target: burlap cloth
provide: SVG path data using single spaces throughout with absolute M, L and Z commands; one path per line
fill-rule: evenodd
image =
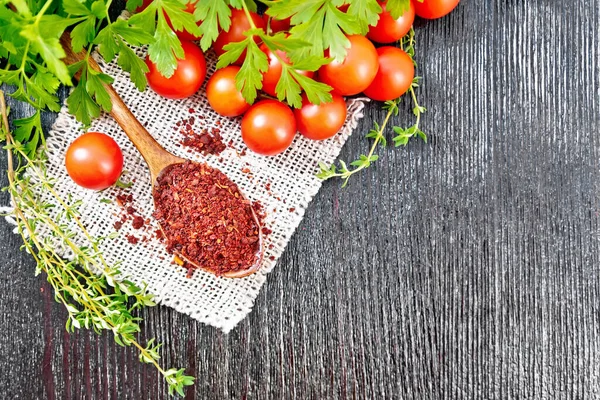
M 118 265 L 122 273 L 138 284 L 146 283 L 158 303 L 169 306 L 198 320 L 228 332 L 249 313 L 268 273 L 273 269 L 304 214 L 308 204 L 321 186 L 320 180 L 315 177 L 319 161 L 331 164 L 362 116 L 363 102 L 359 100 L 348 100 L 348 117 L 340 133 L 331 139 L 323 141 L 310 141 L 298 135 L 289 149 L 276 157 L 264 157 L 245 150 L 240 133 L 240 118 L 221 117 L 210 108 L 202 88 L 194 97 L 177 101 L 163 98 L 149 89 L 141 94 L 116 63 L 106 64 L 96 56 L 103 70 L 115 78 L 113 86 L 133 113 L 157 140 L 169 151 L 179 156 L 208 163 L 226 173 L 242 190 L 250 200 L 260 202 L 267 214 L 265 225 L 273 232 L 266 237 L 264 262 L 259 271 L 253 275 L 242 279 L 227 279 L 199 270 L 188 279 L 185 269 L 172 263 L 172 256 L 166 252 L 163 244 L 153 235 L 158 226 L 151 216 L 153 210 L 150 177 L 146 164 L 114 120 L 106 114 L 95 120 L 89 130 L 107 133 L 117 141 L 123 151 L 126 173 L 122 179 L 133 183 L 129 189 L 111 188 L 100 193 L 80 188 L 69 178 L 64 166 L 64 156 L 69 144 L 82 133 L 82 126 L 63 107 L 51 131 L 47 142 L 48 152 L 47 171 L 56 181 L 55 189 L 66 198 L 71 194 L 73 200 L 84 200 L 80 210 L 82 221 L 93 235 L 107 236 L 116 231 L 115 222 L 120 220 L 127 211 L 115 200 L 118 194 L 132 194 L 133 201 L 128 205 L 135 209 L 135 213 L 150 221 L 142 229 L 134 229 L 129 218 L 119 230 L 117 238 L 104 241 L 101 248 L 109 265 Z M 198 132 L 217 128 L 229 147 L 219 155 L 204 155 L 181 145 L 183 137 L 176 123 L 194 117 L 193 129 Z M 206 54 L 208 67 L 207 77 L 213 73 L 216 59 L 211 51 Z M 41 226 L 37 228 L 43 235 L 45 228 Z M 140 48 L 137 53 L 143 57 L 144 53 Z M 136 245 L 129 242 L 139 240 Z

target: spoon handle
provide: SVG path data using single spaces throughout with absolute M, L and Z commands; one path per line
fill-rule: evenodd
M 163 148 L 137 119 L 132 113 L 111 85 L 105 83 L 105 87 L 111 100 L 112 108 L 110 113 L 120 126 L 141 154 L 148 165 L 152 176 L 152 182 L 154 183 L 158 175 L 163 168 L 170 164 L 183 161 L 178 157 L 174 156 Z M 98 72 L 102 72 L 100 67 L 93 57 L 86 55 L 85 49 L 77 54 L 73 51 L 69 32 L 65 32 L 61 38 L 61 44 L 67 56 L 63 59 L 67 64 L 72 64 L 80 61 L 84 61 L 87 57 L 89 66 L 94 70 Z M 75 77 L 79 80 L 79 74 Z

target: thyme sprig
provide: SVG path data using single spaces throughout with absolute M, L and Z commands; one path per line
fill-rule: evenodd
M 346 186 L 353 175 L 371 166 L 373 162 L 377 161 L 379 157 L 375 152 L 378 146 L 387 147 L 387 140 L 385 135 L 386 129 L 391 120 L 391 118 L 399 114 L 399 105 L 401 98 L 386 101 L 381 108 L 388 111 L 381 125 L 375 120 L 374 127 L 364 136 L 368 139 L 374 139 L 368 154 L 361 154 L 357 160 L 351 162 L 350 166 L 355 168 L 348 168 L 347 164 L 342 160 L 339 161 L 339 167 L 334 164 L 328 166 L 320 161 L 319 165 L 320 169 L 316 176 L 322 180 L 334 178 L 341 178 L 343 181 L 342 187 Z M 413 104 L 413 113 L 416 117 L 416 121 L 412 126 L 405 128 L 398 126 L 392 126 L 392 130 L 395 134 L 393 140 L 395 147 L 406 146 L 411 138 L 418 137 L 427 143 L 427 136 L 420 128 L 421 115 L 426 112 L 426 108 L 419 105 L 416 95 L 415 90 L 419 85 L 421 77 L 417 76 L 413 80 L 407 92 L 409 93 Z M 411 57 L 416 68 L 416 63 L 414 60 L 414 51 L 415 39 L 414 30 L 411 28 L 410 32 L 400 41 L 400 47 Z
M 22 248 L 32 255 L 36 263 L 36 275 L 45 272 L 48 281 L 53 288 L 56 301 L 64 305 L 68 314 L 66 329 L 70 332 L 80 328 L 92 329 L 97 333 L 104 331 L 112 332 L 116 343 L 122 346 L 135 346 L 139 351 L 140 362 L 152 364 L 163 376 L 168 384 L 169 392 L 184 395 L 183 388 L 194 383 L 194 378 L 184 374 L 184 369 L 163 369 L 159 363 L 160 357 L 158 350 L 162 347 L 151 338 L 144 347 L 135 337 L 140 330 L 141 319 L 132 313 L 138 308 L 155 305 L 152 294 L 142 287 L 123 277 L 118 265 L 109 265 L 103 256 L 100 246 L 103 241 L 114 239 L 113 236 L 93 237 L 80 220 L 79 209 L 82 202 L 69 196 L 65 201 L 55 190 L 55 182 L 46 173 L 43 149 L 33 159 L 28 148 L 16 140 L 10 131 L 8 123 L 8 112 L 3 94 L 0 90 L 0 139 L 5 141 L 8 158 L 7 174 L 10 185 L 4 189 L 10 193 L 13 208 L 12 216 L 16 222 L 18 231 L 23 240 Z M 71 256 L 68 260 L 59 254 L 59 249 L 67 251 Z M 48 201 L 39 196 L 43 192 L 53 200 Z M 43 225 L 47 235 L 38 234 Z M 84 244 L 77 243 L 76 239 L 84 240 Z

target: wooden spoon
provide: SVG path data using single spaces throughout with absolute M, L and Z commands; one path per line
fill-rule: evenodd
M 141 124 L 131 112 L 111 85 L 104 84 L 112 103 L 112 108 L 110 113 L 126 134 L 145 160 L 150 170 L 152 187 L 154 191 L 158 177 L 168 166 L 189 161 L 172 154 L 163 148 Z M 244 270 L 225 272 L 221 276 L 232 278 L 241 278 L 252 274 L 260 268 L 263 256 L 263 243 L 260 222 L 252 206 L 250 206 L 253 217 L 258 227 L 258 249 L 256 261 L 250 268 Z M 63 59 L 68 65 L 86 59 L 86 52 L 75 53 L 72 48 L 69 32 L 65 32 L 61 38 L 61 44 L 67 56 Z M 197 267 L 210 272 L 212 271 L 199 265 L 178 252 L 176 256 Z M 101 73 L 101 68 L 92 57 L 89 57 L 89 65 L 93 69 Z M 243 198 L 250 204 L 249 199 Z M 162 225 L 160 229 L 164 231 Z

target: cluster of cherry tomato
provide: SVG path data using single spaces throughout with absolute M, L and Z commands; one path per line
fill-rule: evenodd
M 315 73 L 308 71 L 297 71 L 331 86 L 333 101 L 329 103 L 311 104 L 304 95 L 302 107 L 293 110 L 280 101 L 268 98 L 259 101 L 252 105 L 247 103 L 235 84 L 235 78 L 244 59 L 244 53 L 233 65 L 217 70 L 209 79 L 206 86 L 206 96 L 211 107 L 219 114 L 231 117 L 242 115 L 242 138 L 250 150 L 263 155 L 276 155 L 287 149 L 292 142 L 297 131 L 309 139 L 322 140 L 333 136 L 341 129 L 346 117 L 346 104 L 343 96 L 350 96 L 362 93 L 375 100 L 384 101 L 398 98 L 410 88 L 414 77 L 414 66 L 411 57 L 401 49 L 393 46 L 374 47 L 373 42 L 387 44 L 396 42 L 408 33 L 416 15 L 426 18 L 438 18 L 450 12 L 457 4 L 459 0 L 425 0 L 421 2 L 415 0 L 400 18 L 394 20 L 385 7 L 385 1 L 380 2 L 383 10 L 377 24 L 371 27 L 366 37 L 358 35 L 347 36 L 350 44 L 343 62 L 333 61 L 323 66 Z M 185 57 L 179 61 L 173 77 L 166 78 L 160 74 L 153 63 L 147 58 L 146 62 L 150 70 L 147 76 L 150 87 L 159 94 L 171 98 L 183 98 L 193 95 L 202 85 L 206 76 L 206 63 L 202 52 L 198 46 L 184 40 L 198 40 L 192 35 L 185 31 L 176 32 L 182 41 Z M 220 33 L 212 47 L 218 56 L 224 53 L 223 48 L 226 44 L 245 40 L 244 32 L 252 28 L 244 11 L 231 9 L 231 29 Z M 273 54 L 264 44 L 260 48 L 267 56 L 270 68 L 263 74 L 262 91 L 268 96 L 276 97 L 275 89 L 282 73 L 281 59 L 287 61 L 286 53 Z M 257 28 L 264 29 L 268 26 L 272 32 L 285 31 L 290 28 L 290 20 L 267 20 L 267 16 L 250 13 L 254 24 Z M 194 2 L 187 4 L 187 11 L 193 13 L 195 6 Z
M 310 139 L 321 140 L 334 136 L 345 122 L 347 109 L 344 97 L 362 93 L 375 100 L 384 101 L 398 98 L 410 88 L 414 77 L 414 65 L 410 56 L 401 49 L 393 46 L 375 47 L 373 43 L 388 44 L 396 42 L 406 35 L 412 26 L 415 15 L 429 19 L 439 18 L 447 14 L 457 6 L 459 0 L 411 0 L 410 9 L 397 19 L 393 19 L 385 7 L 385 1 L 380 1 L 382 9 L 378 23 L 370 28 L 366 37 L 358 35 L 347 36 L 350 44 L 343 62 L 333 61 L 323 66 L 315 73 L 308 71 L 299 72 L 332 86 L 332 102 L 316 105 L 310 103 L 304 94 L 302 100 L 302 107 L 293 110 L 286 104 L 271 98 L 263 99 L 249 105 L 236 87 L 235 78 L 244 59 L 244 53 L 233 65 L 217 70 L 209 79 L 206 86 L 206 96 L 211 107 L 222 116 L 234 117 L 242 115 L 241 132 L 243 140 L 250 150 L 262 155 L 276 155 L 286 150 L 292 142 L 297 132 Z M 111 186 L 118 180 L 123 164 L 121 151 L 113 140 L 105 135 L 93 133 L 82 136 L 73 143 L 67 154 L 67 170 L 76 183 L 87 188 L 98 190 Z M 147 57 L 146 62 L 149 68 L 147 76 L 150 87 L 164 97 L 176 99 L 188 97 L 196 93 L 202 86 L 206 77 L 206 63 L 203 52 L 193 41 L 200 39 L 183 30 L 177 33 L 182 42 L 184 57 L 179 60 L 174 74 L 169 78 L 162 76 L 153 63 Z M 246 15 L 242 10 L 231 9 L 231 29 L 221 32 L 213 45 L 213 49 L 218 56 L 224 53 L 223 47 L 229 43 L 244 40 L 244 33 L 251 27 Z M 263 76 L 263 91 L 267 96 L 276 96 L 275 88 L 282 74 L 280 59 L 287 61 L 285 53 L 274 54 L 263 44 L 260 49 L 266 53 L 270 66 Z M 250 13 L 256 27 L 266 30 L 267 24 L 272 32 L 287 31 L 290 27 L 290 20 L 280 21 Z M 97 163 L 108 167 L 89 165 L 92 151 L 101 155 Z M 192 1 L 186 5 L 187 12 L 194 13 L 196 2 Z M 91 171 L 85 176 L 78 176 L 77 171 Z M 145 0 L 143 7 L 152 0 Z

